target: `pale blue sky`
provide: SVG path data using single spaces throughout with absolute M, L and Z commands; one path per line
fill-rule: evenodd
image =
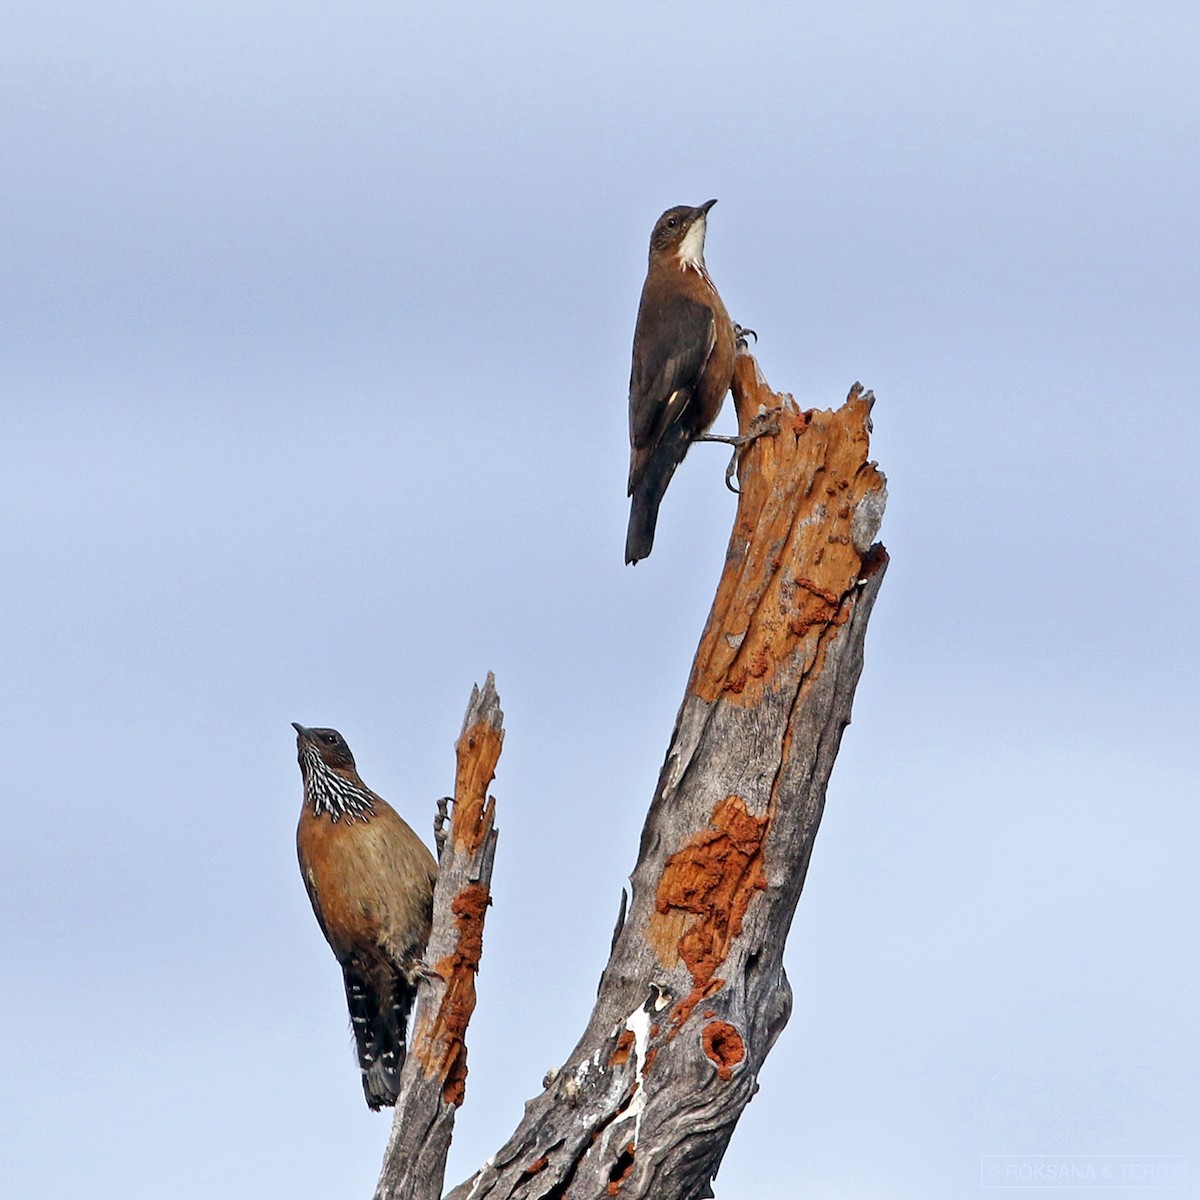
M 337 969 L 313 922 L 293 858 L 300 789 L 290 721 L 339 727 L 367 779 L 423 831 L 452 779 L 452 745 L 473 682 L 495 670 L 509 730 L 495 790 L 502 832 L 467 1090 L 449 1167 L 456 1183 L 499 1145 L 582 1028 L 730 528 L 723 450 L 697 447 L 668 493 L 652 558 L 624 568 L 628 348 L 651 224 L 666 206 L 719 197 L 709 223 L 708 265 L 735 319 L 756 329 L 765 376 L 806 405 L 836 405 L 856 378 L 877 392 L 874 451 L 891 482 L 883 536 L 893 556 L 787 960 L 798 1002 L 716 1181 L 720 1200 L 962 1200 L 978 1193 L 981 1154 L 1188 1154 L 1200 1176 L 1197 663 L 1196 503 L 1200 13 L 1192 3 L 636 4 L 568 5 L 39 4 L 10 8 L 0 39 L 3 225 L 0 657 L 8 687 L 0 860 L 0 1195 L 328 1200 L 370 1195 L 388 1126 L 362 1104 Z

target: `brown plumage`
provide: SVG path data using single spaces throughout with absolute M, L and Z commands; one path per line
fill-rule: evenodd
M 305 797 L 297 831 L 297 846 L 301 872 L 316 918 L 342 969 L 367 1104 L 373 1109 L 395 1104 L 399 1088 L 399 1075 L 406 1053 L 406 1027 L 430 927 L 436 863 L 428 848 L 394 809 L 362 783 L 347 743 L 336 730 L 295 726 Z
M 634 563 L 647 556 L 652 548 L 658 509 L 670 479 L 689 448 L 715 421 L 731 383 L 736 347 L 735 328 L 707 272 L 703 255 L 707 215 L 715 199 L 697 207 L 680 206 L 667 210 L 657 221 L 651 236 L 648 271 L 641 297 L 634 337 L 629 402 L 631 456 L 628 493 L 632 499 L 625 554 L 625 563 Z

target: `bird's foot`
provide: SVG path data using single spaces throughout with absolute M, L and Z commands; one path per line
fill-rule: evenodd
M 765 435 L 778 433 L 780 429 L 777 417 L 782 408 L 777 406 L 770 409 L 762 408 L 752 419 L 745 433 L 734 436 L 724 435 L 704 434 L 693 440 L 697 442 L 709 442 L 725 444 L 739 449 Z
M 780 433 L 780 426 L 776 418 L 782 409 L 777 407 L 770 409 L 761 409 L 752 420 L 746 433 L 734 437 L 719 435 L 703 435 L 695 441 L 715 442 L 733 446 L 733 453 L 725 474 L 726 488 L 738 495 L 741 490 L 732 483 L 744 448 L 761 437 Z
M 411 983 L 415 984 L 420 981 L 431 982 L 446 982 L 446 977 L 423 959 L 418 959 L 408 967 L 406 972 Z
M 410 986 L 415 988 L 420 982 L 445 982 L 447 978 L 422 956 L 414 953 L 406 956 L 397 963 L 400 973 Z
M 748 348 L 747 337 L 753 337 L 757 345 L 758 336 L 755 330 L 735 324 L 734 328 L 736 345 L 738 349 L 743 350 Z
M 434 836 L 438 859 L 440 860 L 447 840 L 448 834 L 446 826 L 449 819 L 449 807 L 453 802 L 453 797 L 446 796 L 441 798 L 437 801 L 437 810 L 434 822 Z

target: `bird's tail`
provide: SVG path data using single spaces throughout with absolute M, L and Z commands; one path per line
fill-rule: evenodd
M 677 424 L 664 437 L 630 488 L 631 504 L 625 551 L 625 564 L 633 564 L 649 555 L 653 545 L 659 508 L 665 492 L 676 469 L 690 446 L 690 439 Z
M 415 998 L 415 989 L 398 973 L 388 970 L 384 973 L 362 973 L 351 963 L 344 968 L 345 986 L 366 1101 L 372 1110 L 394 1105 L 399 1094 L 399 1077 L 406 1055 L 406 1024 Z

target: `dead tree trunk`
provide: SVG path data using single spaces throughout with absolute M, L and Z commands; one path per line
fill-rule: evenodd
M 751 355 L 737 360 L 733 390 L 741 433 L 767 412 L 778 430 L 746 447 L 739 468 L 741 497 L 724 569 L 644 829 L 628 907 L 617 932 L 589 1025 L 566 1063 L 551 1075 L 510 1139 L 476 1175 L 450 1192 L 448 1200 L 594 1200 L 605 1195 L 672 1200 L 706 1198 L 738 1117 L 756 1089 L 756 1074 L 791 1013 L 791 992 L 781 963 L 785 940 L 804 880 L 830 776 L 860 672 L 866 625 L 888 558 L 874 542 L 886 500 L 885 480 L 868 459 L 871 397 L 857 385 L 838 411 L 799 411 L 790 397 L 770 393 Z M 427 1190 L 381 1191 L 380 1197 L 434 1195 L 432 1179 Z M 423 1126 L 404 1142 L 420 1147 Z M 410 1119 L 402 1096 L 396 1121 Z M 394 1133 L 388 1164 L 400 1150 Z

